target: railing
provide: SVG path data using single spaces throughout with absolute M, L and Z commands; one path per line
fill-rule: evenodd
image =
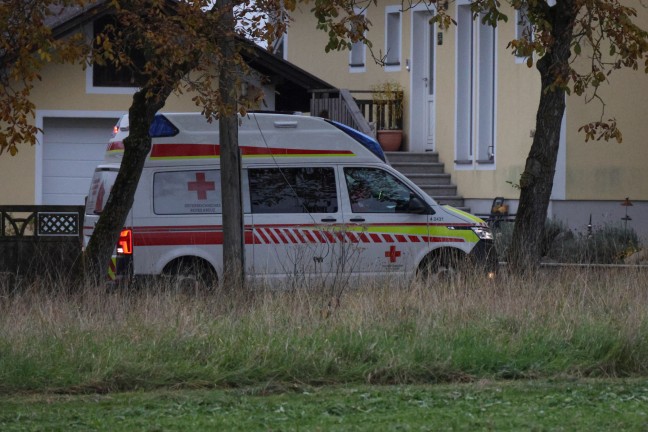
M 0 206 L 0 273 L 32 277 L 63 275 L 71 268 L 75 260 L 79 257 L 81 250 L 83 214 L 83 206 L 49 206 L 21 205 L 9 206 Z
M 349 126 L 369 135 L 376 136 L 376 130 L 387 129 L 402 129 L 402 116 L 398 114 L 402 112 L 402 92 L 396 95 L 397 97 L 390 99 L 383 94 L 374 99 L 376 92 L 368 90 L 348 90 L 344 89 L 328 90 L 311 90 L 311 114 L 331 119 Z

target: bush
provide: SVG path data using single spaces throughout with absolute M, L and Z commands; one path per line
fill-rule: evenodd
M 603 264 L 621 263 L 625 257 L 639 249 L 639 240 L 635 231 L 631 228 L 626 228 L 617 224 L 607 224 L 595 230 L 590 234 L 572 232 L 562 221 L 547 220 L 545 227 L 545 234 L 543 243 L 543 255 L 550 260 L 566 263 L 575 263 L 588 264 L 592 263 Z M 496 248 L 500 257 L 506 257 L 512 237 L 513 229 L 513 223 L 500 224 L 494 231 Z

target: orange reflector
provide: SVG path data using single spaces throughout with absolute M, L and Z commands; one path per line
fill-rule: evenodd
M 132 242 L 132 229 L 125 229 L 121 231 L 117 247 L 117 252 L 125 255 L 129 255 L 133 253 Z

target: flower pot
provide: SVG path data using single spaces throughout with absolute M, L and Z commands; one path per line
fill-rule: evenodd
M 378 141 L 384 151 L 397 151 L 400 149 L 402 141 L 402 130 L 378 130 L 377 135 Z

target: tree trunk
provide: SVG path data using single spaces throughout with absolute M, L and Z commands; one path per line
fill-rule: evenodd
M 533 141 L 520 182 L 520 198 L 508 260 L 513 271 L 518 272 L 533 270 L 538 267 L 540 261 L 548 207 L 552 191 L 559 144 L 562 120 L 565 109 L 565 88 L 557 83 L 567 83 L 574 22 L 578 11 L 573 0 L 562 0 L 550 8 L 549 17 L 553 29 L 554 43 L 548 51 L 537 63 L 541 78 L 541 93 L 536 120 L 536 128 Z
M 221 169 L 221 179 L 223 212 L 222 216 L 223 224 L 223 266 L 222 285 L 224 289 L 229 290 L 243 288 L 245 279 L 244 269 L 244 225 L 242 205 L 241 178 L 241 162 L 240 149 L 238 143 L 238 128 L 236 78 L 234 69 L 235 41 L 233 7 L 231 0 L 224 0 L 218 3 L 218 7 L 223 9 L 221 20 L 222 29 L 219 43 L 222 55 L 222 60 L 219 70 L 219 89 L 223 108 L 219 111 L 219 130 Z
M 162 108 L 170 90 L 162 95 L 158 92 L 154 102 L 145 97 L 149 88 L 144 88 L 134 94 L 132 104 L 129 110 L 129 135 L 124 141 L 124 153 L 119 171 L 108 198 L 107 202 L 95 227 L 92 236 L 84 254 L 84 275 L 95 283 L 103 280 L 106 276 L 110 259 L 134 201 L 134 197 L 144 164 L 151 147 L 151 139 L 149 135 L 150 126 L 157 111 Z

